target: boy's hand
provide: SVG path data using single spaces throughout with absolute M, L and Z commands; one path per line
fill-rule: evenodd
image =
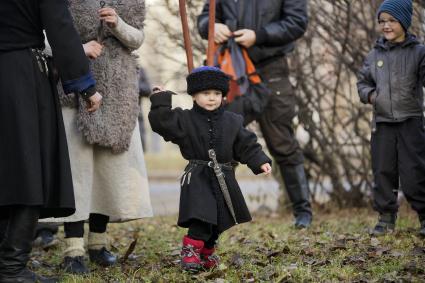
M 272 169 L 271 165 L 268 163 L 266 163 L 262 165 L 261 168 L 265 175 L 269 175 L 271 173 Z
M 373 91 L 370 95 L 369 93 L 368 100 L 370 104 L 374 104 L 375 102 L 376 97 L 376 93 L 374 92 Z
M 255 44 L 256 40 L 256 35 L 255 31 L 248 29 L 240 29 L 242 30 L 238 30 L 233 33 L 235 37 L 235 41 L 239 44 L 246 48 L 249 48 Z
M 101 44 L 94 40 L 93 40 L 83 44 L 83 48 L 86 55 L 88 57 L 91 59 L 95 59 L 101 55 L 103 47 Z

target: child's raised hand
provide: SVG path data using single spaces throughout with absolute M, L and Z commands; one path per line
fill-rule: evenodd
M 153 94 L 164 91 L 164 88 L 161 86 L 154 86 L 152 90 L 152 92 Z
M 272 169 L 271 165 L 268 163 L 266 163 L 262 165 L 261 168 L 265 175 L 269 175 L 271 173 Z

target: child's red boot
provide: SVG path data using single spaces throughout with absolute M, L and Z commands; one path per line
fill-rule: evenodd
M 200 256 L 201 254 L 201 259 L 203 268 L 206 269 L 211 269 L 217 267 L 219 264 L 219 258 L 218 256 L 214 254 L 215 250 L 215 248 L 208 248 L 204 247 L 201 251 Z
M 191 238 L 188 236 L 184 236 L 183 239 L 183 245 L 181 253 L 181 265 L 184 270 L 193 271 L 198 271 L 202 269 L 202 265 L 200 257 L 200 253 L 204 246 L 204 242 L 200 240 L 196 240 Z

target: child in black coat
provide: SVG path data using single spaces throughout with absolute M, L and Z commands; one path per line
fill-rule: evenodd
M 158 91 L 151 96 L 152 107 L 148 117 L 153 130 L 163 136 L 165 140 L 178 144 L 183 157 L 189 161 L 181 180 L 181 189 L 178 225 L 189 229 L 187 235 L 183 237 L 182 259 L 181 263 L 183 268 L 187 270 L 198 270 L 202 268 L 212 268 L 218 264 L 218 259 L 214 254 L 216 241 L 221 233 L 236 224 L 250 221 L 251 217 L 240 189 L 236 180 L 232 162 L 237 161 L 246 164 L 256 174 L 271 172 L 271 161 L 262 150 L 261 145 L 257 143 L 256 135 L 243 127 L 243 120 L 242 116 L 223 110 L 222 99 L 227 93 L 229 86 L 229 78 L 218 68 L 205 66 L 194 69 L 187 78 L 188 94 L 193 96 L 194 103 L 192 109 L 186 110 L 179 108 L 171 109 L 171 98 L 173 93 L 169 91 Z M 214 165 L 209 155 L 211 148 L 215 152 L 219 167 L 215 174 Z M 224 174 L 225 185 L 219 183 L 218 170 Z

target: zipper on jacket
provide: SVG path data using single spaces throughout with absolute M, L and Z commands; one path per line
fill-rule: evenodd
M 392 118 L 392 119 L 396 119 L 394 118 L 393 107 L 392 95 L 391 84 L 391 62 L 389 54 L 390 50 L 389 49 L 386 53 L 386 56 L 388 61 L 389 79 L 389 88 L 390 106 L 390 110 Z

